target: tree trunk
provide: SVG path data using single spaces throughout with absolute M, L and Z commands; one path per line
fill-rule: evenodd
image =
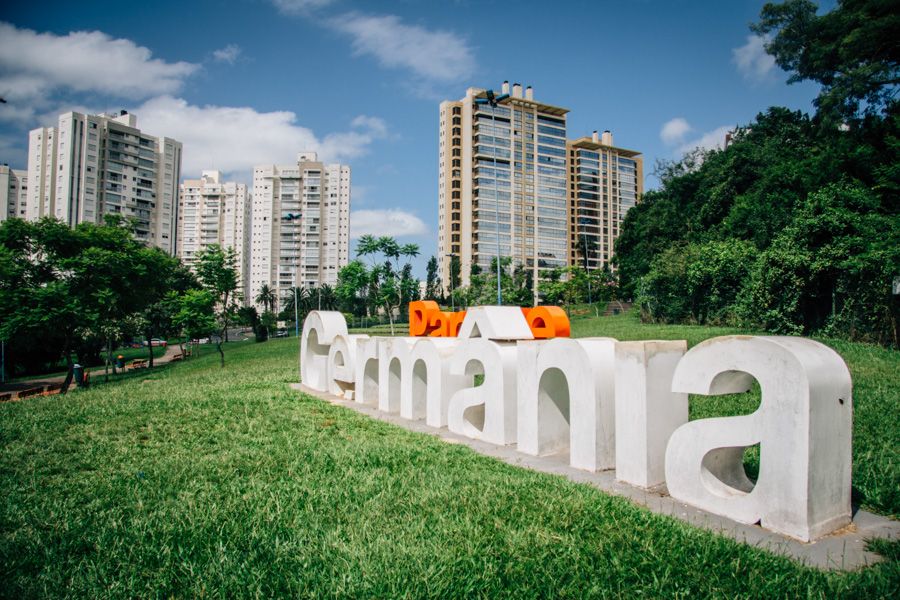
M 62 385 L 61 393 L 66 394 L 71 383 L 74 375 L 74 369 L 73 371 L 74 364 L 71 355 L 71 351 L 68 347 L 68 341 L 67 346 L 64 352 L 66 358 L 67 370 L 67 374 L 65 379 Z
M 224 352 L 223 351 L 222 346 L 225 332 L 227 331 L 227 326 L 218 338 L 217 343 L 217 349 L 220 355 L 220 364 L 223 369 L 225 366 Z
M 106 359 L 104 369 L 104 378 L 105 382 L 109 382 L 109 368 L 111 361 L 111 340 L 107 337 L 106 351 Z M 114 368 L 114 374 L 115 372 L 115 366 Z
M 147 341 L 148 345 L 149 353 L 149 368 L 153 369 L 154 365 L 154 355 L 152 341 L 152 336 L 151 338 L 152 331 L 149 330 L 145 332 L 145 337 Z

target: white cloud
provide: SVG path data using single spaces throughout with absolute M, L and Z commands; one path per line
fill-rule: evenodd
M 418 217 L 408 212 L 394 208 L 389 209 L 377 209 L 352 211 L 350 215 L 351 238 L 355 239 L 367 234 L 378 236 L 388 236 L 399 237 L 424 235 L 429 231 L 423 221 Z
M 329 20 L 330 26 L 336 30 L 351 36 L 353 49 L 360 55 L 371 55 L 383 66 L 391 68 L 407 68 L 423 79 L 445 82 L 454 82 L 466 78 L 474 71 L 475 63 L 473 52 L 464 39 L 449 31 L 430 30 L 420 26 L 404 24 L 396 15 L 364 15 L 357 13 L 348 13 Z
M 683 144 L 678 148 L 678 152 L 682 154 L 698 148 L 709 150 L 716 149 L 720 149 L 724 148 L 725 136 L 736 127 L 725 125 L 705 133 L 698 138 Z
M 326 6 L 332 4 L 334 0 L 272 0 L 272 2 L 279 11 L 285 14 L 304 14 Z
M 693 129 L 690 125 L 687 120 L 681 117 L 676 117 L 665 123 L 661 129 L 660 134 L 661 140 L 667 145 L 673 145 L 681 143 L 687 135 Z
M 319 138 L 311 129 L 298 125 L 296 113 L 288 111 L 259 112 L 250 107 L 196 106 L 178 98 L 163 96 L 146 101 L 132 111 L 138 118 L 138 126 L 152 135 L 166 135 L 183 143 L 184 150 L 182 170 L 185 177 L 198 176 L 203 169 L 217 169 L 227 174 L 248 173 L 255 165 L 291 163 L 300 151 L 318 151 L 321 159 L 328 161 L 347 160 L 366 153 L 372 142 L 385 134 L 387 129 L 383 122 L 373 117 L 357 117 L 355 127 L 347 132 L 335 133 Z M 370 123 L 381 123 L 377 128 Z
M 748 80 L 752 82 L 763 82 L 775 66 L 775 58 L 766 52 L 765 45 L 768 41 L 768 37 L 749 35 L 745 45 L 732 49 L 732 58 L 741 74 Z
M 242 52 L 242 50 L 237 44 L 229 44 L 223 48 L 213 51 L 213 57 L 215 61 L 231 64 L 235 62 Z
M 62 36 L 51 33 L 40 33 L 27 29 L 20 29 L 8 23 L 0 23 L 0 95 L 11 103 L 24 104 L 39 100 L 60 89 L 78 92 L 98 92 L 121 98 L 139 99 L 154 95 L 174 93 L 180 89 L 184 80 L 198 69 L 199 65 L 181 61 L 173 63 L 153 58 L 150 50 L 126 39 L 115 39 L 99 31 L 78 31 Z

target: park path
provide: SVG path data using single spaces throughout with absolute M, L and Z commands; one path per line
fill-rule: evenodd
M 0 384 L 0 394 L 12 393 L 12 400 L 18 400 L 18 392 L 25 390 L 29 390 L 34 388 L 63 383 L 65 379 L 65 374 L 32 379 L 16 381 Z M 154 358 L 154 368 L 171 362 L 174 356 L 182 352 L 177 345 L 172 344 L 166 347 L 166 351 L 162 356 Z M 104 365 L 88 369 L 91 378 L 103 377 L 104 373 Z M 126 364 L 130 364 L 129 360 Z

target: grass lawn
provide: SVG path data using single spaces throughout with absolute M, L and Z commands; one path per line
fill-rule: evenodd
M 891 560 L 853 574 L 825 573 L 703 531 L 562 478 L 520 469 L 425 435 L 413 433 L 288 390 L 297 377 L 297 339 L 228 345 L 224 371 L 214 353 L 68 395 L 0 405 L 0 490 L 0 595 L 7 597 L 262 596 L 614 597 L 733 596 L 760 597 L 892 597 L 900 585 L 898 544 L 880 544 Z M 855 378 L 856 424 L 856 485 L 871 508 L 896 515 L 898 354 L 860 345 L 835 345 L 847 359 Z M 647 328 L 623 317 L 573 323 L 577 335 L 612 335 L 622 339 L 684 337 L 692 343 L 719 332 L 704 328 Z M 736 410 L 732 405 L 697 404 L 692 417 Z M 752 394 L 737 400 L 738 410 L 752 409 Z

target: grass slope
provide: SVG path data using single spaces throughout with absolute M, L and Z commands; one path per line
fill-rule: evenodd
M 0 490 L 0 595 L 13 598 L 41 596 L 98 597 L 169 596 L 537 597 L 706 596 L 735 597 L 891 597 L 900 584 L 896 545 L 883 546 L 895 559 L 854 574 L 823 573 L 638 508 L 627 501 L 557 477 L 519 469 L 425 435 L 412 433 L 290 391 L 287 384 L 296 380 L 296 339 L 228 347 L 228 368 L 222 371 L 214 354 L 61 397 L 0 405 Z M 612 334 L 606 327 L 629 326 L 612 320 L 595 331 L 592 324 L 577 324 L 577 333 Z

